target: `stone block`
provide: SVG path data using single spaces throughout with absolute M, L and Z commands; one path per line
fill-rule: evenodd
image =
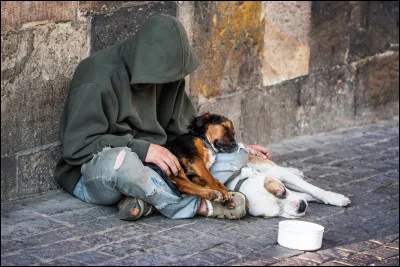
M 132 6 L 130 7 L 124 7 L 110 13 L 104 14 L 95 14 L 90 17 L 90 27 L 91 31 L 90 44 L 90 53 L 92 53 L 106 47 L 110 46 L 131 36 L 132 36 L 145 20 L 147 18 L 156 13 L 160 13 L 175 16 L 177 11 L 177 7 L 175 1 L 155 1 L 153 2 L 146 2 L 146 4 Z
M 69 254 L 76 253 L 88 249 L 92 247 L 92 245 L 79 241 L 74 240 L 70 240 L 68 241 L 64 241 L 60 242 L 50 245 L 44 247 L 40 247 L 31 249 L 25 251 L 27 255 L 34 255 L 42 259 L 45 259 L 50 260 L 57 257 Z
M 85 24 L 77 23 L 58 23 L 24 30 L 17 32 L 10 32 L 1 36 L 1 127 L 1 156 L 8 156 L 16 152 L 46 145 L 59 140 L 59 123 L 62 109 L 68 90 L 69 83 L 76 65 L 87 56 L 87 28 Z
M 60 259 L 53 260 L 45 263 L 41 263 L 40 265 L 45 266 L 84 266 L 84 264 L 79 262 L 74 261 L 66 259 L 67 258 L 58 258 Z
M 15 158 L 13 157 L 1 157 L 1 201 L 11 199 L 16 197 L 17 189 L 16 169 L 16 165 Z
M 192 90 L 191 95 L 196 97 L 201 95 L 207 98 L 230 92 L 247 90 L 261 84 L 261 75 L 260 68 L 262 61 L 262 55 L 264 40 L 264 26 L 262 18 L 262 1 L 240 1 L 232 2 L 224 1 L 220 2 L 214 1 L 195 1 L 194 6 L 193 31 L 193 43 L 194 49 L 201 61 L 201 65 L 194 73 L 191 77 L 191 86 Z
M 263 61 L 262 67 L 263 85 L 266 86 L 307 74 L 308 74 L 309 58 L 309 33 L 311 26 L 311 1 L 287 1 L 263 1 L 264 20 L 265 22 Z
M 94 265 L 99 265 L 104 262 L 108 261 L 113 258 L 109 256 L 95 251 L 86 251 L 82 252 L 66 256 L 67 259 L 69 259 L 83 263 L 83 265 L 90 265 L 88 264 Z
M 23 198 L 59 188 L 59 186 L 54 179 L 53 174 L 56 163 L 61 155 L 61 146 L 56 146 L 34 153 L 17 157 L 17 170 L 18 188 L 17 195 L 12 199 Z
M 297 112 L 299 131 L 302 135 L 307 134 L 314 134 L 329 131 L 341 127 L 348 127 L 354 125 L 354 84 L 353 80 L 354 75 L 354 71 L 351 67 L 345 66 L 328 70 L 328 69 L 315 73 L 309 75 L 300 88 L 299 97 L 299 107 Z
M 299 255 L 304 253 L 303 251 L 292 249 L 287 248 L 282 246 L 276 245 L 273 246 L 264 248 L 257 251 L 258 253 L 263 254 L 265 258 L 272 258 L 277 259 L 290 258 L 290 257 Z
M 392 46 L 399 43 L 399 1 L 350 1 L 351 9 L 349 35 L 349 61 L 356 61 L 369 56 L 384 52 L 392 48 Z
M 27 255 L 24 253 L 20 253 L 22 254 L 18 254 L 4 257 L 2 255 L 1 260 L 2 267 L 3 266 L 25 266 L 32 265 L 36 264 L 41 265 L 41 262 L 36 258 L 32 256 Z
M 379 260 L 379 259 L 373 256 L 365 254 L 353 254 L 344 259 L 342 259 L 338 260 L 338 261 L 347 265 L 354 266 L 365 266 L 374 264 L 380 261 Z
M 314 72 L 320 69 L 338 65 L 342 65 L 346 63 L 347 59 L 349 40 L 349 26 L 348 19 L 350 7 L 350 1 L 313 1 L 312 4 L 310 42 L 310 72 Z
M 243 142 L 249 144 L 256 143 L 266 145 L 271 142 L 298 135 L 297 121 L 298 93 L 302 81 L 291 81 L 269 87 L 263 91 L 253 90 L 245 93 L 242 108 L 242 122 L 241 129 Z
M 242 135 L 241 119 L 242 111 L 241 106 L 242 98 L 241 94 L 230 95 L 230 96 L 211 99 L 203 101 L 199 106 L 199 113 L 207 112 L 216 113 L 225 116 L 231 120 L 234 126 L 236 133 L 236 139 L 241 141 Z
M 77 1 L 1 1 L 1 33 L 3 33 L 12 30 L 18 30 L 23 26 L 27 26 L 53 22 L 73 20 L 76 19 Z
M 291 257 L 293 258 L 284 259 L 279 261 L 275 264 L 272 265 L 275 266 L 316 266 L 319 265 L 313 262 L 301 259 L 300 259 L 297 257 Z
M 122 7 L 127 7 L 146 4 L 149 1 L 79 1 L 79 10 L 83 16 L 84 16 L 92 14 L 100 14 L 104 13 L 113 12 L 117 10 Z
M 355 115 L 357 120 L 366 121 L 371 121 L 379 119 L 389 119 L 399 114 L 399 64 L 399 52 L 388 52 L 384 54 L 374 57 L 370 60 L 360 61 L 357 65 L 355 91 Z

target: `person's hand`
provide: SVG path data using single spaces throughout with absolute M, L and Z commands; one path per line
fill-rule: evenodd
M 268 149 L 262 146 L 258 145 L 248 145 L 246 146 L 250 148 L 250 152 L 251 154 L 264 159 L 270 159 L 270 153 Z
M 180 164 L 178 160 L 175 155 L 174 155 L 167 149 L 166 148 L 156 144 L 150 144 L 145 161 L 146 162 L 154 163 L 155 164 L 159 167 L 170 177 L 171 173 L 175 175 L 176 176 L 181 168 Z

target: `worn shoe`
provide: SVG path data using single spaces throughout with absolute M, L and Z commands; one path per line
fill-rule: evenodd
M 132 197 L 124 197 L 118 204 L 118 218 L 122 220 L 136 220 L 143 216 L 147 216 L 153 214 L 156 210 L 153 206 L 147 203 L 140 199 Z
M 244 217 L 248 214 L 250 206 L 247 197 L 243 193 L 234 191 L 230 191 L 229 193 L 236 205 L 232 208 L 228 207 L 222 203 L 209 201 L 210 200 L 205 200 L 207 205 L 207 210 L 208 212 L 207 217 L 221 218 L 228 219 L 239 219 Z

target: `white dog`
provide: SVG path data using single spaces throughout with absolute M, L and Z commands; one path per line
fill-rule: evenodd
M 296 218 L 304 215 L 309 202 L 319 202 L 336 206 L 348 206 L 351 202 L 346 196 L 319 188 L 307 182 L 303 179 L 304 175 L 300 170 L 288 167 L 282 167 L 269 160 L 264 160 L 254 156 L 249 156 L 249 161 L 241 170 L 240 174 L 225 184 L 228 190 L 237 190 L 245 194 L 249 200 L 250 208 L 249 213 L 254 216 L 269 217 L 274 217 L 279 216 L 289 218 Z

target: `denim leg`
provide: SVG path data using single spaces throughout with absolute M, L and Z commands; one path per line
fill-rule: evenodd
M 94 156 L 92 160 L 82 166 L 82 182 L 79 180 L 76 190 L 82 200 L 92 203 L 104 205 L 110 205 L 115 204 L 125 195 L 141 199 L 152 205 L 165 216 L 172 219 L 190 218 L 195 215 L 200 205 L 200 198 L 192 196 L 184 195 L 180 197 L 176 195 L 159 175 L 152 169 L 144 165 L 138 157 L 136 153 L 132 152 L 130 148 L 124 147 L 125 148 L 105 148 Z
M 239 146 L 234 152 L 228 153 L 219 153 L 217 154 L 215 162 L 211 168 L 210 171 L 214 178 L 225 184 L 226 182 L 233 173 L 235 171 L 242 168 L 248 161 L 248 153 L 243 148 Z

